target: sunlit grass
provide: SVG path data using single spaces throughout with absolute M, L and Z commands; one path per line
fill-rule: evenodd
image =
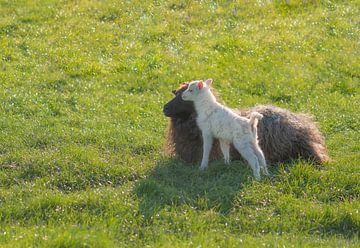
M 175 1 L 0 1 L 0 247 L 116 247 L 123 246 L 184 247 L 294 246 L 315 247 L 357 247 L 359 243 L 360 217 L 360 97 L 359 1 L 239 1 L 235 3 Z M 220 161 L 211 164 L 208 171 L 200 172 L 197 165 L 188 165 L 162 154 L 167 119 L 162 114 L 162 105 L 172 98 L 171 90 L 183 81 L 211 78 L 223 101 L 230 107 L 249 107 L 258 103 L 274 105 L 312 114 L 324 134 L 332 161 L 320 167 L 300 160 L 270 168 L 273 176 L 256 183 L 247 164 L 235 160 L 229 168 Z

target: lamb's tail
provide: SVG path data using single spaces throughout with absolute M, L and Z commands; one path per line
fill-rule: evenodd
M 263 115 L 257 112 L 252 112 L 250 115 L 250 122 L 249 122 L 251 126 L 251 129 L 255 138 L 257 138 L 257 129 L 258 121 L 262 119 L 263 117 Z

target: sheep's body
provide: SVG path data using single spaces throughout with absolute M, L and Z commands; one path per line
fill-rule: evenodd
M 324 138 L 313 119 L 308 115 L 290 112 L 290 111 L 269 105 L 258 105 L 252 108 L 239 110 L 233 110 L 240 115 L 249 118 L 251 112 L 257 111 L 264 116 L 258 123 L 258 136 L 259 144 L 265 156 L 268 163 L 273 164 L 283 162 L 287 162 L 298 158 L 302 158 L 310 160 L 320 164 L 329 160 Z M 176 93 L 176 97 L 170 102 L 166 106 L 171 103 L 177 108 L 182 107 L 179 112 L 171 109 L 167 115 L 171 117 L 167 128 L 166 139 L 165 153 L 169 155 L 174 155 L 186 162 L 190 163 L 199 162 L 202 156 L 202 139 L 201 132 L 196 123 L 196 114 L 194 106 L 190 105 L 186 105 L 188 102 L 181 101 L 181 93 L 186 90 L 187 86 L 185 83 Z M 219 141 L 215 138 L 210 154 L 210 160 L 217 160 L 222 158 L 222 153 L 220 148 Z M 230 152 L 232 160 L 237 160 L 241 158 L 240 154 L 231 145 Z M 178 101 L 174 102 L 175 98 Z
M 268 162 L 274 163 L 283 162 L 287 162 L 299 158 L 307 159 L 316 163 L 321 164 L 329 160 L 329 158 L 325 143 L 325 139 L 311 116 L 303 113 L 293 113 L 287 110 L 269 105 L 256 105 L 258 106 L 244 110 L 239 110 L 239 114 L 243 116 L 248 116 L 252 111 L 256 111 L 262 114 L 265 117 L 258 123 L 258 134 L 259 144 L 263 151 Z
M 182 96 L 183 100 L 193 101 L 197 115 L 197 124 L 202 132 L 203 142 L 203 156 L 200 169 L 205 169 L 208 165 L 210 152 L 214 138 L 218 138 L 220 143 L 220 147 L 223 154 L 226 164 L 230 164 L 230 157 L 229 153 L 230 149 L 230 144 L 232 143 L 236 149 L 250 165 L 256 179 L 260 179 L 260 169 L 264 170 L 265 174 L 268 174 L 265 159 L 263 153 L 260 148 L 257 141 L 256 127 L 258 119 L 262 118 L 262 115 L 256 112 L 250 114 L 250 119 L 240 116 L 235 113 L 230 109 L 223 105 L 217 102 L 209 87 L 212 82 L 211 78 L 205 81 L 194 81 L 190 83 L 187 90 L 183 92 Z

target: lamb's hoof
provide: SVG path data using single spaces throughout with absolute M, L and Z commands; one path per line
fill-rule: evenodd
M 225 161 L 225 165 L 229 166 L 230 164 L 230 160 L 225 160 L 224 163 Z
M 201 171 L 203 171 L 207 169 L 207 166 L 205 166 L 201 165 L 200 168 Z
M 261 179 L 260 175 L 254 175 L 254 177 L 256 181 L 260 181 Z

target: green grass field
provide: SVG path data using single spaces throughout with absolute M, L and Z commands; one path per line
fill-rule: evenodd
M 360 1 L 280 0 L 238 1 L 234 3 L 223 1 L 61 1 L 0 0 L 0 247 L 249 247 L 360 247 Z M 332 161 L 320 167 L 301 160 L 270 167 L 272 177 L 255 182 L 248 164 L 236 160 L 229 168 L 220 161 L 213 162 L 206 172 L 199 171 L 198 164 L 187 165 L 162 153 L 167 120 L 162 113 L 162 105 L 172 98 L 171 91 L 183 81 L 214 78 L 214 86 L 229 107 L 245 108 L 259 103 L 270 104 L 313 115 L 325 136 Z

